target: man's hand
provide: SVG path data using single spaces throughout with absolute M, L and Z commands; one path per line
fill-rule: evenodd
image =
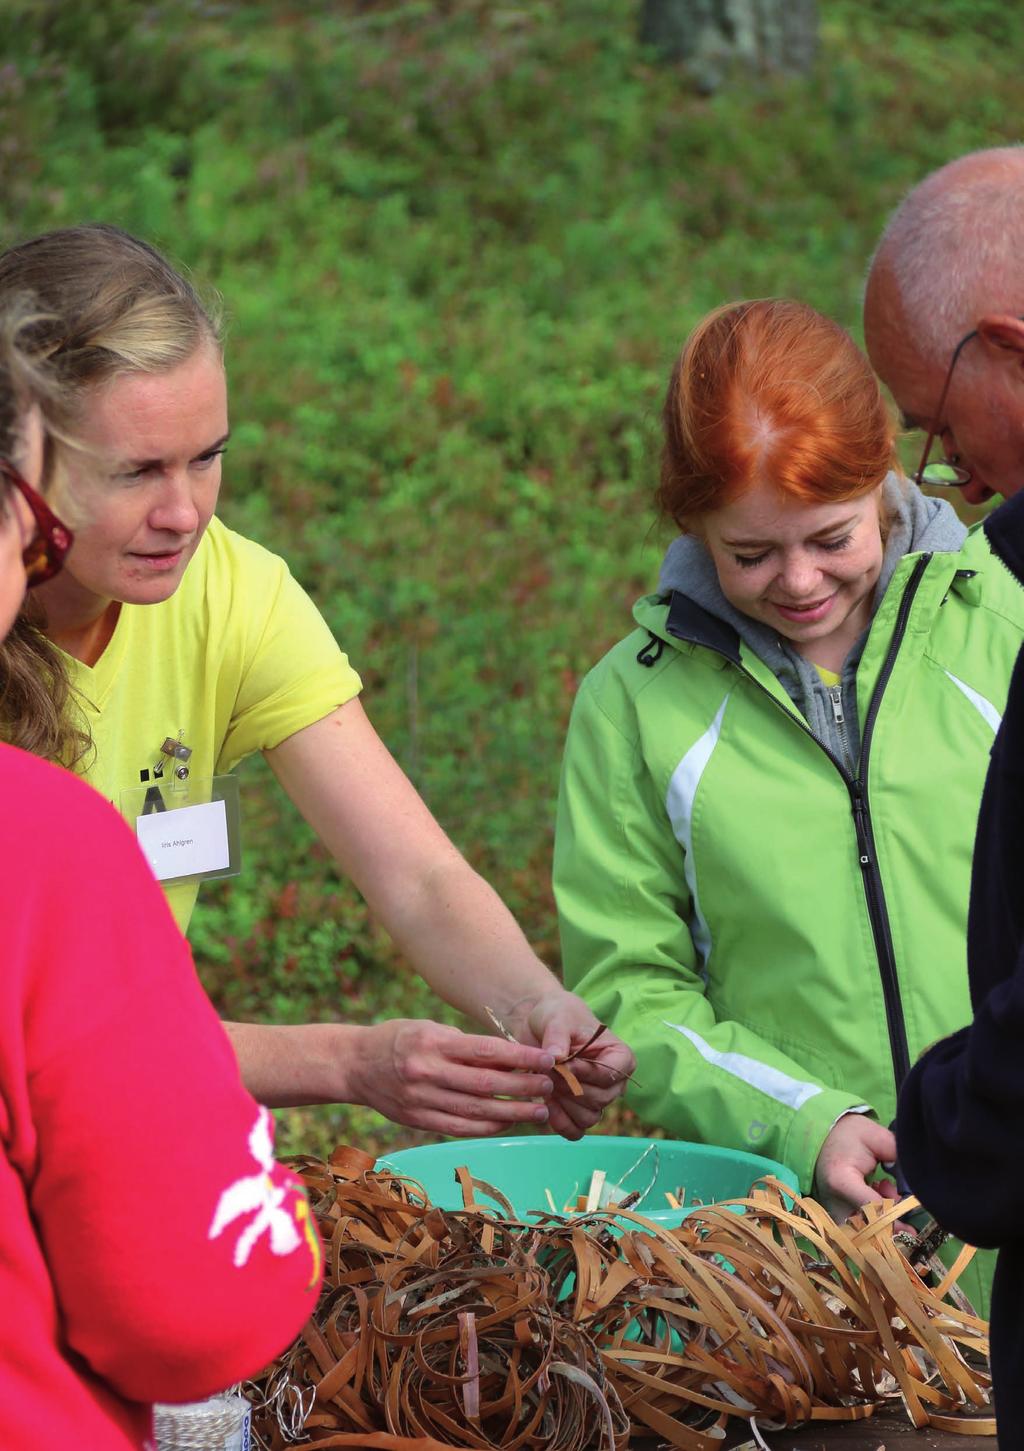
M 584 1047 L 602 1026 L 581 998 L 560 988 L 532 999 L 525 999 L 516 1005 L 505 1025 L 522 1043 L 540 1046 L 558 1060 L 571 1058 L 567 1065 L 584 1091 L 576 1097 L 559 1073 L 553 1074 L 554 1092 L 548 1104 L 550 1129 L 569 1139 L 578 1139 L 599 1121 L 606 1107 L 621 1095 L 637 1063 L 631 1049 L 607 1029 L 588 1047 Z
M 547 1102 L 553 1091 L 551 1071 L 553 1056 L 549 1050 L 492 1036 L 472 1035 L 432 1021 L 395 1019 L 361 1030 L 355 1045 L 355 1060 L 350 1066 L 351 1096 L 395 1121 L 412 1127 L 457 1137 L 476 1137 L 506 1132 L 520 1123 L 543 1125 L 549 1121 Z
M 814 1190 L 821 1203 L 838 1222 L 842 1222 L 865 1203 L 898 1198 L 896 1187 L 892 1180 L 881 1180 L 870 1185 L 867 1181 L 881 1163 L 890 1163 L 896 1160 L 896 1140 L 892 1133 L 865 1114 L 848 1112 L 838 1120 L 824 1141 L 815 1167 Z

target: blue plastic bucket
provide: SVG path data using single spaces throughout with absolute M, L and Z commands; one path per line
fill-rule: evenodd
M 462 1208 L 462 1196 L 454 1170 L 464 1164 L 473 1177 L 488 1182 L 510 1201 L 518 1218 L 527 1218 L 532 1211 L 551 1214 L 550 1194 L 558 1213 L 576 1211 L 578 1196 L 590 1193 L 595 1171 L 602 1171 L 614 1194 L 642 1191 L 642 1198 L 630 1208 L 659 1224 L 675 1227 L 693 1208 L 721 1200 L 744 1197 L 757 1179 L 771 1174 L 795 1191 L 799 1189 L 795 1173 L 775 1161 L 743 1151 L 673 1140 L 649 1140 L 593 1134 L 572 1142 L 550 1135 L 455 1140 L 397 1151 L 383 1156 L 376 1165 L 419 1181 L 432 1202 L 444 1209 Z M 667 1192 L 681 1200 L 682 1209 L 669 1207 Z

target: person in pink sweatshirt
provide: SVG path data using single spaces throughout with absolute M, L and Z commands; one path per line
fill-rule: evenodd
M 273 1158 L 271 1117 L 244 1090 L 233 1051 L 194 971 L 187 946 L 128 827 L 112 806 L 70 773 L 0 744 L 0 1290 L 0 1444 L 8 1451 L 59 1445 L 118 1451 L 152 1446 L 152 1403 L 195 1400 L 255 1373 L 293 1339 L 315 1306 L 321 1275 L 321 1249 L 303 1188 Z M 11 626 L 28 587 L 54 576 L 70 544 L 73 503 L 45 498 L 46 409 L 57 400 L 24 344 L 34 324 L 25 308 L 0 319 L 0 639 Z

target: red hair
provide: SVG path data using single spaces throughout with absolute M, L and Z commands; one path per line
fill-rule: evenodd
M 840 326 L 803 303 L 773 299 L 732 303 L 711 312 L 693 330 L 673 370 L 664 405 L 664 439 L 657 502 L 683 530 L 762 480 L 807 503 L 838 503 L 871 492 L 898 463 L 895 450 L 895 423 L 866 358 Z

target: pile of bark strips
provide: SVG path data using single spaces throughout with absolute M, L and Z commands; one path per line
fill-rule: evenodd
M 325 1249 L 325 1284 L 317 1311 L 297 1341 L 252 1386 L 257 1436 L 270 1451 L 297 1444 L 431 1451 L 437 1447 L 622 1451 L 634 1436 L 690 1451 L 709 1451 L 721 1443 L 730 1416 L 753 1423 L 753 1430 L 866 1418 L 883 1405 L 902 1404 L 914 1426 L 995 1434 L 987 1397 L 987 1328 L 954 1288 L 971 1250 L 948 1271 L 937 1259 L 919 1258 L 893 1229 L 917 1201 L 872 1206 L 840 1226 L 813 1200 L 797 1198 L 771 1178 L 757 1183 L 747 1198 L 700 1208 L 670 1231 L 621 1206 L 571 1216 L 539 1215 L 520 1223 L 497 1191 L 459 1170 L 465 1209 L 455 1212 L 432 1206 L 416 1182 L 376 1171 L 361 1151 L 340 1147 L 327 1163 L 306 1157 L 290 1161 L 308 1188 Z M 478 1203 L 484 1194 L 508 1214 Z

